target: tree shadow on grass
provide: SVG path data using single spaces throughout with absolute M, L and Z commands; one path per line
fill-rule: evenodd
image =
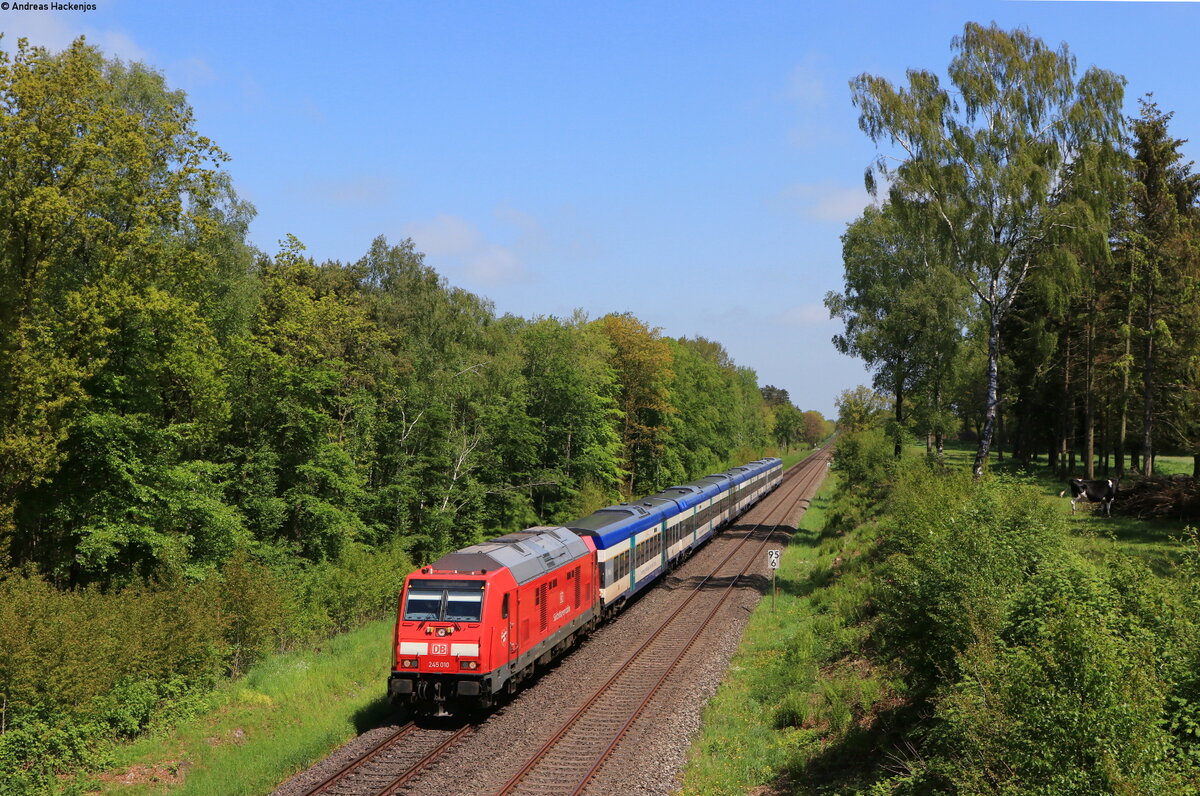
M 357 734 L 361 734 L 379 727 L 403 723 L 410 718 L 406 711 L 402 711 L 394 707 L 385 693 L 386 679 L 380 689 L 380 696 L 355 712 L 351 720 Z
M 870 716 L 860 717 L 838 738 L 822 745 L 815 753 L 796 757 L 778 774 L 772 787 L 772 793 L 811 794 L 841 793 L 860 790 L 885 777 L 906 773 L 906 762 L 919 756 L 913 741 L 923 735 L 928 716 L 927 711 L 919 705 L 901 703 L 874 710 Z

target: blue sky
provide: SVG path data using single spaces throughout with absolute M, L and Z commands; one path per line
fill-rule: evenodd
M 594 317 L 627 310 L 671 336 L 703 336 L 723 342 L 737 363 L 756 369 L 760 383 L 786 388 L 797 405 L 833 416 L 837 392 L 870 381 L 861 364 L 837 354 L 829 340 L 839 329 L 821 306 L 826 291 L 841 289 L 840 235 L 867 202 L 861 178 L 875 151 L 858 127 L 847 82 L 863 71 L 902 81 L 909 66 L 945 73 L 952 39 L 968 20 L 1028 29 L 1051 45 L 1066 41 L 1083 69 L 1094 64 L 1126 76 L 1128 114 L 1146 91 L 1175 116 L 1173 134 L 1186 139 L 1200 131 L 1200 94 L 1194 86 L 1200 4 L 1185 2 L 666 2 L 440 0 L 347 3 L 95 0 L 96 11 L 0 11 L 3 46 L 12 50 L 19 35 L 58 50 L 80 34 L 112 56 L 147 62 L 188 93 L 200 130 L 227 151 L 237 191 L 258 208 L 251 241 L 270 253 L 291 232 L 319 259 L 354 261 L 378 234 L 397 242 L 409 236 L 448 282 L 491 299 L 499 314 L 568 316 L 578 307 Z

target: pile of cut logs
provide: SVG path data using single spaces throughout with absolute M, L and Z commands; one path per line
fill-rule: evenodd
M 1188 476 L 1176 475 L 1168 477 L 1154 477 L 1122 482 L 1113 509 L 1115 513 L 1142 518 L 1166 518 L 1186 521 L 1200 519 L 1200 480 Z

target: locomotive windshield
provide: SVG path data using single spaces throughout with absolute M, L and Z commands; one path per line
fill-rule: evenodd
M 404 606 L 404 620 L 411 621 L 480 622 L 482 613 L 483 581 L 454 581 L 416 580 L 409 583 Z

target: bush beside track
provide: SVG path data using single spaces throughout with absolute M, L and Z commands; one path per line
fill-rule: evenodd
M 407 555 L 396 546 L 385 551 L 349 550 L 340 560 L 302 567 L 282 563 L 273 567 L 237 554 L 218 577 L 195 583 L 178 582 L 111 591 L 96 588 L 59 591 L 41 578 L 18 572 L 0 573 L 0 675 L 6 687 L 0 697 L 4 719 L 0 742 L 0 792 L 8 795 L 83 792 L 90 787 L 86 775 L 77 782 L 71 776 L 104 769 L 121 758 L 121 743 L 144 734 L 160 737 L 176 725 L 220 708 L 222 695 L 211 690 L 231 676 L 238 677 L 272 651 L 312 649 L 372 617 L 391 616 L 404 574 L 413 567 Z M 386 639 L 378 647 L 379 669 L 386 669 Z
M 1200 550 L 1194 532 L 1179 540 L 1179 563 L 1166 578 L 1155 574 L 1145 563 L 1098 542 L 1082 552 L 1065 515 L 1041 490 L 1015 477 L 995 476 L 975 483 L 965 471 L 937 469 L 917 457 L 895 462 L 891 442 L 878 432 L 866 432 L 841 440 L 834 470 L 838 485 L 817 498 L 784 556 L 775 614 L 768 599 L 760 604 L 729 677 L 710 706 L 685 777 L 683 793 L 1056 794 L 1190 794 L 1200 792 Z

